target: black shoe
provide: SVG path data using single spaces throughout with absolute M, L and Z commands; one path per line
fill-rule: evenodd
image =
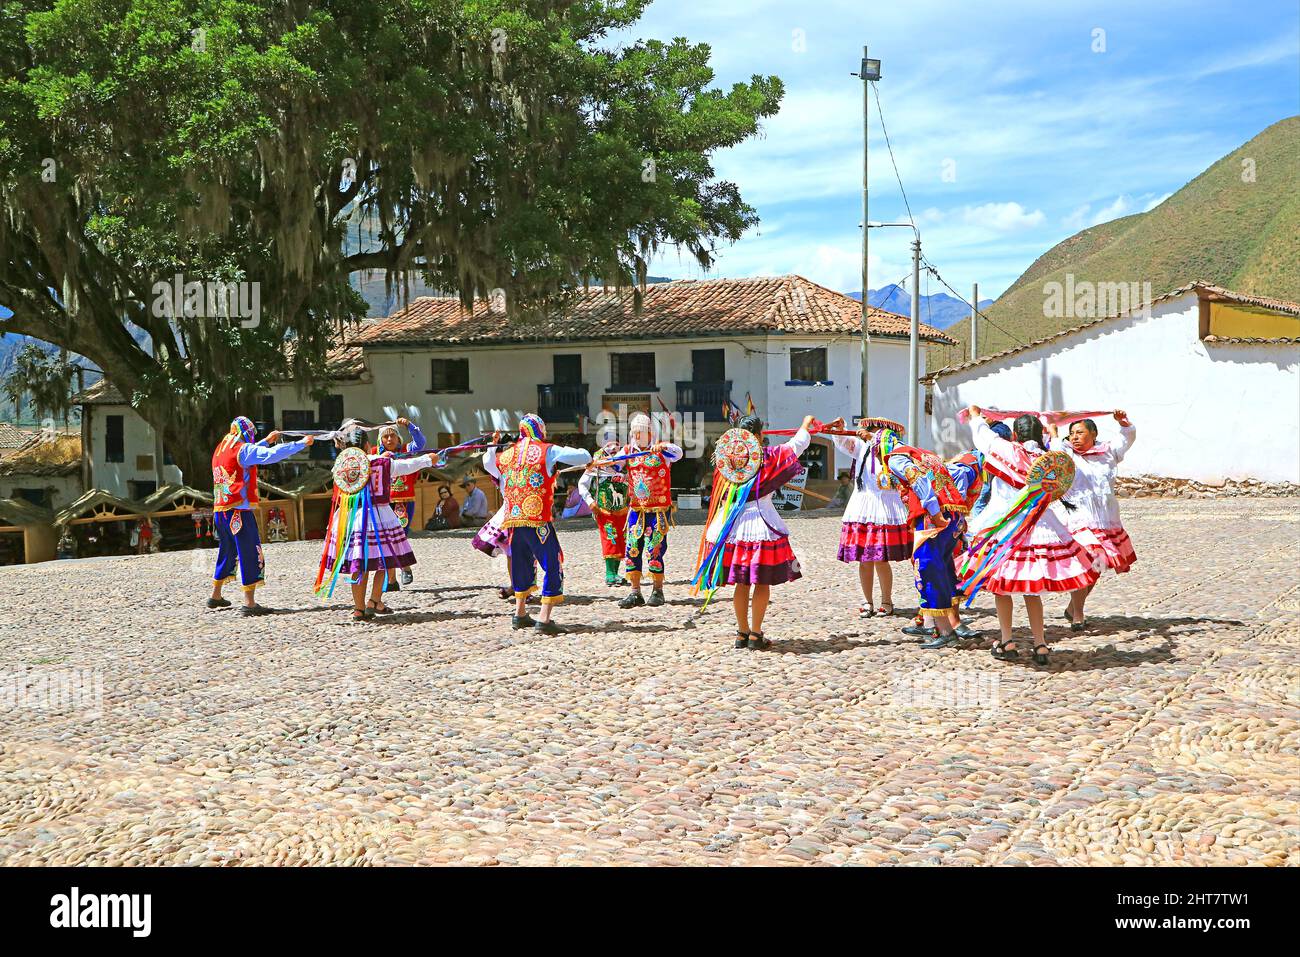
M 947 634 L 937 634 L 929 640 L 922 643 L 920 647 L 924 649 L 939 649 L 955 643 L 960 640 L 956 633 L 951 632 Z
M 273 610 L 261 605 L 245 606 L 241 606 L 241 615 L 248 617 L 255 617 L 273 613 Z
M 401 585 L 397 582 L 393 582 L 388 584 L 386 591 L 392 592 L 401 591 Z
M 229 600 L 222 598 L 209 598 L 207 601 L 207 607 L 210 609 L 223 608 L 230 607 L 231 603 Z
M 629 609 L 639 607 L 646 605 L 646 601 L 639 591 L 634 591 L 618 602 L 618 607 L 625 609 Z
M 537 632 L 548 635 L 558 635 L 564 633 L 564 629 L 560 628 L 554 621 L 538 621 L 534 623 L 534 628 Z
M 1071 632 L 1083 632 L 1086 626 L 1085 622 L 1071 622 Z
M 970 628 L 964 623 L 957 626 L 954 630 L 954 634 L 961 639 L 970 639 L 977 638 L 980 633 Z
M 1047 665 L 1049 661 L 1047 653 L 1049 649 L 1045 643 L 1039 643 L 1033 647 L 1033 654 L 1034 662 L 1038 665 Z M 1041 653 L 1039 649 L 1042 649 Z
M 660 590 L 653 590 L 650 598 L 646 601 L 646 605 L 653 607 L 662 606 L 665 602 L 664 593 Z
M 1010 660 L 1019 658 L 1019 652 L 1014 646 L 1014 642 L 1010 643 L 1010 648 L 998 639 L 990 650 L 991 655 L 1000 660 Z
M 517 630 L 532 627 L 538 624 L 532 617 L 526 614 L 522 616 L 512 615 L 512 628 Z
M 910 625 L 901 629 L 901 633 L 914 637 L 918 637 L 927 639 L 932 638 L 937 634 L 937 630 L 922 626 L 914 625 Z
M 753 632 L 747 642 L 747 648 L 754 650 L 765 650 L 771 647 L 771 641 L 765 638 L 761 632 Z
M 748 648 L 748 643 L 749 633 L 738 631 L 733 647 L 736 649 Z

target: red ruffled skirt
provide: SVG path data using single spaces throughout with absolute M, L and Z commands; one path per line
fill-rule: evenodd
M 908 524 L 888 524 L 843 522 L 837 558 L 842 562 L 853 563 L 884 561 L 905 561 L 911 559 L 913 548 L 913 531 Z
M 1015 547 L 984 585 L 984 589 L 993 594 L 1037 594 L 1045 592 L 1067 592 L 1086 587 L 1098 581 L 1099 572 L 1094 569 L 1092 556 L 1079 542 L 1072 539 L 1061 543 L 1024 543 Z
M 782 536 L 774 539 L 762 541 L 739 541 L 725 545 L 724 560 L 726 568 L 724 583 L 729 584 L 774 585 L 793 581 L 801 577 L 799 563 L 790 546 L 788 536 Z
M 1127 572 L 1135 562 L 1137 558 L 1130 536 L 1123 528 L 1110 529 L 1085 527 L 1074 530 L 1073 534 L 1078 542 L 1085 548 L 1094 559 L 1098 568 L 1111 568 L 1117 573 Z

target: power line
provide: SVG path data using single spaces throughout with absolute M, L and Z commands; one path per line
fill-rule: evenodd
M 1001 332 L 1011 340 L 1019 345 L 1023 346 L 1027 344 L 1017 336 L 1001 327 L 980 310 L 977 304 L 972 304 L 961 294 L 954 289 L 939 273 L 937 269 L 922 254 L 922 260 L 925 264 L 928 272 L 933 274 L 936 279 L 942 284 L 957 298 L 973 310 L 978 318 L 982 318 L 991 326 Z
M 895 157 L 885 123 L 876 84 L 871 83 L 872 90 L 876 100 L 878 112 L 891 161 L 904 202 L 907 209 L 909 222 L 915 227 L 914 219 L 905 189 L 902 183 Z

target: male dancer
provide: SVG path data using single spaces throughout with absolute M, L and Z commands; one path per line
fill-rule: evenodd
M 532 627 L 543 634 L 554 635 L 563 631 L 552 621 L 553 606 L 563 601 L 563 553 L 552 521 L 557 465 L 585 465 L 591 461 L 591 453 L 584 449 L 558 446 L 545 441 L 545 425 L 539 416 L 529 413 L 519 421 L 519 440 L 498 454 L 495 447 L 485 450 L 482 467 L 489 474 L 499 479 L 505 502 L 503 528 L 511 530 L 510 551 L 510 574 L 516 605 L 511 627 L 518 629 Z M 543 576 L 539 620 L 531 619 L 526 610 L 527 597 L 536 589 L 536 565 L 541 565 Z M 493 438 L 494 446 L 501 438 L 498 432 Z
M 222 597 L 222 584 L 234 578 L 237 565 L 245 598 L 241 613 L 247 616 L 262 615 L 271 610 L 256 603 L 255 590 L 264 581 L 264 560 L 254 508 L 258 502 L 258 467 L 273 464 L 306 449 L 315 441 L 312 436 L 274 446 L 281 433 L 272 430 L 261 442 L 256 441 L 254 424 L 247 418 L 239 415 L 232 421 L 229 433 L 219 443 L 212 457 L 214 494 L 213 525 L 219 543 L 212 594 L 207 603 L 208 608 L 230 607 L 231 602 Z
M 606 586 L 624 585 L 628 583 L 619 573 L 625 550 L 625 535 L 628 511 L 627 479 L 621 472 L 611 467 L 587 468 L 578 484 L 579 494 L 590 508 L 598 530 L 605 567 Z M 600 458 L 609 458 L 618 454 L 619 447 L 616 441 L 610 441 L 600 450 Z
M 644 413 L 636 413 L 629 422 L 630 442 L 619 453 L 623 456 L 635 456 L 620 464 L 628 476 L 629 504 L 625 543 L 625 567 L 633 591 L 618 603 L 620 608 L 664 605 L 664 563 L 670 514 L 672 506 L 670 464 L 682 458 L 683 450 L 676 444 L 654 441 L 652 419 Z M 641 587 L 643 563 L 647 566 L 653 582 L 652 594 L 648 600 L 643 597 Z

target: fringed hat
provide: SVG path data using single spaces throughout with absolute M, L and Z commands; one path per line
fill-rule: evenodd
M 237 435 L 242 441 L 251 443 L 256 441 L 256 430 L 253 422 L 245 416 L 237 416 L 231 421 L 230 431 L 231 435 Z
M 888 468 L 888 458 L 900 443 L 900 435 L 891 427 L 882 427 L 876 431 L 873 440 L 874 449 L 872 455 L 874 470 L 877 476 L 877 483 L 881 489 L 897 488 L 898 482 Z
M 378 437 L 378 443 L 382 446 L 384 440 L 386 435 L 391 434 L 400 442 L 400 434 L 395 426 L 391 425 L 386 425 L 380 429 Z
M 542 441 L 546 439 L 545 425 L 541 417 L 534 413 L 527 413 L 519 420 L 519 436 L 520 440 L 531 439 Z

